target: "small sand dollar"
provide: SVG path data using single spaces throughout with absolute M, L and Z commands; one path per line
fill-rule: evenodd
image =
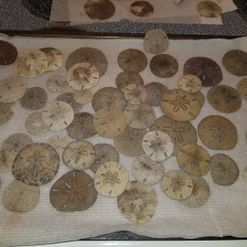
M 177 84 L 179 88 L 190 93 L 195 93 L 199 91 L 201 89 L 202 83 L 199 77 L 196 76 L 191 74 L 188 74 L 183 76 L 178 79 Z
M 1 40 L 0 41 L 0 65 L 9 65 L 15 62 L 17 55 L 17 51 L 16 47 L 8 42 Z
M 149 15 L 153 13 L 154 11 L 154 9 L 152 5 L 147 1 L 136 1 L 132 3 L 129 9 L 130 9 L 130 12 L 134 15 L 140 17 L 144 17 Z
M 135 105 L 138 104 L 144 103 L 147 99 L 148 96 L 146 91 L 145 87 L 136 85 L 137 84 L 130 84 L 123 90 L 124 92 L 125 97 L 128 102 Z
M 119 73 L 116 78 L 116 84 L 119 89 L 122 90 L 127 87 L 127 86 L 131 84 L 142 85 L 144 84 L 142 77 L 137 73 L 133 72 L 126 72 L 124 71 Z
M 63 92 L 68 88 L 68 84 L 66 80 L 66 77 L 62 75 L 54 75 L 50 77 L 47 82 L 47 87 L 49 91 L 55 93 L 59 93 Z
M 198 2 L 197 9 L 199 13 L 202 17 L 212 18 L 220 16 L 220 15 L 222 12 L 222 10 L 220 6 L 214 2 L 212 1 L 203 1 L 199 3 Z
M 76 102 L 80 104 L 86 104 L 92 101 L 93 95 L 93 93 L 89 90 L 79 90 L 81 91 L 77 91 L 73 92 L 73 97 Z

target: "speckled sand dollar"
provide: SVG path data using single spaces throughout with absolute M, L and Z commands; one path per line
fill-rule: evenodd
M 198 177 L 199 176 L 203 176 L 207 174 L 211 167 L 211 159 L 206 149 L 203 148 L 203 147 L 196 144 L 186 144 L 180 148 L 177 154 L 177 161 L 182 170 L 190 175 Z
M 127 86 L 131 84 L 142 85 L 144 84 L 142 77 L 137 73 L 133 72 L 126 72 L 124 71 L 119 73 L 116 78 L 116 84 L 119 89 L 122 90 L 127 87 Z
M 234 160 L 230 157 L 224 154 L 216 154 L 211 157 L 212 159 L 212 164 L 211 175 L 214 182 L 215 183 L 222 186 L 229 186 L 236 182 L 239 176 L 240 171 L 239 170 L 238 166 Z
M 22 81 L 23 80 L 18 77 L 14 76 L 10 76 L 5 78 L 0 81 L 0 102 L 5 103 L 10 103 L 16 101 L 22 97 L 25 94 L 26 90 L 26 83 Z
M 28 88 L 25 93 L 20 99 L 20 101 L 19 101 L 22 107 L 28 110 L 38 110 L 44 107 L 47 101 L 48 97 L 47 93 L 46 92 L 43 88 L 39 87 L 30 87 L 32 88 Z
M 117 201 L 118 207 L 122 215 L 126 218 L 133 222 L 141 224 L 151 220 L 156 211 L 157 206 L 158 202 L 157 195 L 155 190 L 152 186 L 146 185 L 142 183 L 135 181 L 133 181 L 128 183 L 126 188 L 124 192 L 119 196 L 118 197 Z
M 65 212 L 82 211 L 87 209 L 91 207 L 96 202 L 97 196 L 97 192 L 94 186 L 94 181 L 92 177 L 82 171 L 73 170 L 68 172 L 56 181 L 51 188 L 50 193 L 50 201 L 52 205 L 56 210 Z
M 0 41 L 0 65 L 9 65 L 15 62 L 17 55 L 17 51 L 16 47 L 8 42 L 1 40 Z
M 154 9 L 152 5 L 147 1 L 136 1 L 132 3 L 129 8 L 131 13 L 136 16 L 141 17 L 143 17 L 148 16 L 154 12 Z
M 121 134 L 125 130 L 127 123 L 126 117 L 125 116 L 123 112 L 115 107 L 111 107 L 111 108 L 100 109 L 95 113 L 93 121 L 94 127 L 98 134 L 104 137 L 111 138 L 115 137 Z
M 12 166 L 15 158 L 17 154 L 17 152 L 13 150 L 7 149 L 5 150 L 1 150 L 0 153 L 0 173 L 10 172 L 12 170 Z
M 120 89 L 112 87 L 104 87 L 96 92 L 93 97 L 92 102 L 92 106 L 95 111 L 97 111 L 100 109 L 114 107 L 120 110 L 124 110 L 125 107 L 127 103 L 123 92 Z
M 10 104 L 0 102 L 0 126 L 6 123 L 11 119 L 14 114 L 11 108 L 12 105 Z
M 151 106 L 159 106 L 161 98 L 165 91 L 168 90 L 166 86 L 158 82 L 153 82 L 146 84 L 145 87 L 147 94 L 147 96 L 146 103 L 150 105 Z
M 190 197 L 192 193 L 193 189 L 193 182 L 192 177 L 181 171 L 177 170 L 171 170 L 167 172 L 166 172 L 161 182 L 161 187 L 163 192 L 170 198 L 176 200 L 184 200 Z
M 73 97 L 75 101 L 79 104 L 87 104 L 91 102 L 93 98 L 93 93 L 89 90 L 79 90 L 81 91 L 77 91 L 73 92 Z
M 201 105 L 197 97 L 194 96 L 194 95 L 180 89 L 173 89 L 171 90 L 167 90 L 163 95 L 160 104 L 160 106 L 163 112 L 169 117 L 175 120 L 180 121 L 188 121 L 194 119 L 199 113 L 201 109 Z
M 217 17 L 219 17 L 222 12 L 222 10 L 220 6 L 214 2 L 212 1 L 203 1 L 197 4 L 197 10 L 202 17 L 212 18 Z
M 147 104 L 142 104 L 136 105 L 128 104 L 125 109 L 124 112 L 125 115 L 127 120 L 127 123 L 130 127 L 138 129 L 145 129 L 151 126 L 154 122 L 156 118 L 155 113 L 152 107 Z
M 185 122 L 182 122 L 174 120 L 166 116 L 162 116 L 158 118 L 157 118 L 149 130 L 152 131 L 161 131 L 166 133 L 171 137 L 172 141 L 174 144 L 174 151 L 173 155 L 176 155 L 179 149 L 185 144 L 192 144 L 197 143 L 197 133 L 196 129 L 189 121 Z
M 96 171 L 94 179 L 95 187 L 99 194 L 106 196 L 113 197 L 115 197 L 121 194 L 125 189 L 128 182 L 128 170 L 122 165 L 118 163 L 113 161 L 109 161 L 101 165 Z
M 166 133 L 159 131 L 151 131 L 147 133 L 146 133 L 144 137 L 143 136 L 142 146 L 145 153 L 149 158 L 155 161 L 159 162 L 165 160 L 171 156 L 173 154 L 174 150 L 174 144 L 172 141 L 171 137 Z
M 54 75 L 50 77 L 47 81 L 47 89 L 51 92 L 55 93 L 59 93 L 63 92 L 68 88 L 68 84 L 66 80 L 66 77 L 63 75 Z
M 21 76 L 28 77 L 34 77 L 39 75 L 47 71 L 49 63 L 48 57 L 45 53 L 40 50 L 36 49 L 19 56 L 16 60 L 15 63 L 15 72 Z
M 134 84 L 130 84 L 125 88 L 123 90 L 126 100 L 130 103 L 135 105 L 138 104 L 144 103 L 147 99 L 147 95 L 148 97 L 146 90 L 144 86 L 142 86 Z
M 70 137 L 77 139 L 85 139 L 93 136 L 97 134 L 97 133 L 93 125 L 93 116 L 91 113 L 83 112 L 79 112 L 81 113 L 76 113 L 74 116 L 74 118 L 70 125 L 67 127 L 67 131 Z
M 71 106 L 67 103 L 62 101 L 56 101 L 51 101 L 47 103 L 42 112 L 42 119 L 45 125 L 49 127 L 50 130 L 55 131 L 60 131 L 64 129 L 70 125 L 74 118 L 74 112 Z
M 59 166 L 59 155 L 55 149 L 51 145 L 44 143 L 34 143 L 26 146 L 18 153 L 15 159 L 14 163 L 12 167 L 12 172 L 15 178 L 20 181 L 24 183 L 29 185 L 38 186 L 46 184 L 52 180 L 55 176 L 58 170 Z
M 244 78 L 240 80 L 237 84 L 237 91 L 240 95 L 244 97 L 244 99 L 247 99 L 247 78 Z
M 144 152 L 142 148 L 142 142 L 143 138 L 147 131 L 144 129 L 137 129 L 127 126 L 123 132 L 123 133 L 113 139 L 113 142 L 116 149 L 121 153 L 128 156 L 137 156 L 143 154 Z
M 210 194 L 210 188 L 207 182 L 204 178 L 200 177 L 193 177 L 193 188 L 192 193 L 189 198 L 186 199 L 181 201 L 185 206 L 193 208 L 197 208 L 202 206 L 208 201 Z
M 39 135 L 47 133 L 49 130 L 48 126 L 43 122 L 42 116 L 42 112 L 34 112 L 29 115 L 25 122 L 25 127 L 28 133 L 32 135 Z
M 119 162 L 119 155 L 115 148 L 112 145 L 104 143 L 101 143 L 94 145 L 95 155 L 95 159 L 94 163 L 90 166 L 90 169 L 94 172 L 96 172 L 99 167 L 104 163 L 105 163 L 109 161 Z
M 178 87 L 179 88 L 190 93 L 195 93 L 199 91 L 201 89 L 202 83 L 200 78 L 194 75 L 190 74 L 186 74 L 178 79 L 177 83 Z
M 70 143 L 74 140 L 73 139 L 67 135 L 60 134 L 60 135 L 51 136 L 48 141 L 50 145 L 54 147 L 59 154 L 62 154 L 65 149 L 69 144 Z
M 235 88 L 225 85 L 217 85 L 213 87 L 208 91 L 207 97 L 209 104 L 215 109 L 221 112 L 226 113 L 230 113 L 235 112 L 240 109 L 241 105 L 241 99 L 240 95 Z
M 142 71 L 146 68 L 147 64 L 147 59 L 144 53 L 137 49 L 127 49 L 123 51 L 118 55 L 118 63 L 121 68 L 125 71 L 129 72 L 133 72 L 138 73 Z
M 163 178 L 165 170 L 164 166 L 162 162 L 157 162 L 150 159 L 147 155 L 143 154 L 143 155 L 136 157 L 136 158 L 133 162 L 131 168 L 132 173 L 136 180 L 140 182 L 148 185 L 152 185 L 157 183 Z
M 88 168 L 94 163 L 95 159 L 95 151 L 93 145 L 89 142 L 79 140 L 81 141 L 76 141 L 69 144 L 65 149 L 62 155 L 63 161 L 66 165 L 74 169 L 81 170 Z
M 150 64 L 150 68 L 153 74 L 159 77 L 164 78 L 168 78 L 173 76 L 178 72 L 178 68 L 179 66 L 177 61 L 173 56 L 166 54 L 158 54 L 160 55 L 156 55 L 151 59 Z
M 152 29 L 145 33 L 144 42 L 144 48 L 146 52 L 149 52 L 153 54 L 159 54 L 164 52 L 168 48 L 169 44 L 169 40 L 166 33 L 161 29 Z
M 38 187 L 27 185 L 19 181 L 13 181 L 12 183 L 8 185 L 3 194 L 2 200 L 4 207 L 10 211 L 17 212 L 28 212 L 35 208 L 39 201 L 40 195 L 40 191 L 39 187 Z
M 97 68 L 93 65 L 89 63 L 83 62 L 82 63 L 78 63 L 72 66 L 68 71 L 67 76 L 67 80 L 68 84 L 72 89 L 80 91 L 80 90 L 85 89 L 83 90 L 89 89 L 97 85 L 99 78 L 99 72 Z
M 237 143 L 238 137 L 237 130 L 236 128 L 231 121 L 221 116 L 211 115 L 205 118 L 199 123 L 198 128 L 198 133 L 201 140 L 203 144 L 209 148 L 217 150 L 228 150 L 234 148 Z

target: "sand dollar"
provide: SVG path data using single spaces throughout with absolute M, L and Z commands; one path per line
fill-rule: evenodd
M 8 42 L 1 40 L 0 41 L 0 65 L 9 65 L 15 62 L 17 55 L 17 51 L 16 47 Z

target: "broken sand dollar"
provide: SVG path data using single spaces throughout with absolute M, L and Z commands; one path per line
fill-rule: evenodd
M 152 29 L 145 33 L 144 42 L 144 48 L 146 52 L 149 52 L 153 54 L 159 54 L 164 52 L 168 48 L 169 44 L 169 40 L 166 33 L 161 29 Z
M 197 133 L 196 129 L 189 121 L 183 122 L 177 121 L 170 118 L 166 116 L 162 116 L 158 118 L 157 118 L 153 124 L 150 128 L 150 131 L 161 131 L 166 133 L 171 137 L 172 141 L 174 144 L 174 151 L 173 155 L 176 155 L 179 149 L 185 144 L 193 144 L 197 143 Z
M 112 145 L 104 143 L 100 143 L 95 145 L 94 144 L 95 155 L 95 159 L 94 163 L 90 166 L 90 169 L 94 172 L 98 171 L 97 170 L 102 164 L 110 161 L 119 162 L 119 155 L 115 148 Z
M 18 181 L 13 181 L 4 191 L 2 199 L 4 207 L 9 210 L 15 212 L 28 212 L 32 210 L 38 204 L 40 196 L 40 191 L 39 187 L 31 186 Z
M 213 87 L 208 91 L 207 97 L 209 104 L 215 109 L 221 112 L 226 113 L 230 113 L 235 112 L 240 109 L 241 105 L 241 99 L 240 95 L 235 88 L 225 85 L 217 85 Z
M 97 68 L 93 65 L 89 63 L 85 62 L 81 62 L 83 63 L 78 63 L 72 66 L 68 71 L 67 76 L 67 80 L 68 84 L 72 89 L 80 91 L 80 90 L 85 89 L 83 90 L 89 89 L 93 87 L 98 83 L 99 77 L 99 72 Z
M 136 181 L 133 181 L 128 183 L 126 187 L 124 192 L 119 196 L 118 197 L 117 201 L 118 207 L 122 215 L 126 218 L 136 223 L 144 223 L 150 220 L 153 216 L 155 214 L 158 202 L 157 195 L 155 190 L 152 186 L 141 183 Z
M 142 142 L 143 138 L 147 131 L 144 129 L 137 129 L 127 126 L 123 132 L 123 133 L 113 139 L 113 142 L 116 149 L 121 153 L 128 156 L 137 156 L 143 154 L 144 152 L 142 148 Z
M 133 162 L 131 167 L 132 173 L 136 180 L 140 182 L 148 185 L 152 185 L 157 183 L 163 178 L 165 170 L 164 165 L 160 162 L 156 162 L 152 160 L 147 156 L 144 154 L 137 157 L 136 158 Z
M 85 112 L 79 112 L 81 113 L 76 113 L 74 116 L 74 118 L 70 125 L 67 127 L 67 131 L 70 137 L 77 139 L 85 139 L 93 136 L 97 133 L 93 125 L 93 115 L 89 113 Z
M 16 179 L 24 183 L 29 185 L 38 186 L 46 184 L 52 180 L 55 176 L 58 170 L 59 166 L 59 155 L 55 149 L 51 145 L 43 143 L 34 143 L 26 146 L 18 153 L 13 164 L 12 171 L 13 174 Z
M 128 170 L 122 165 L 118 163 L 113 161 L 109 161 L 101 165 L 96 171 L 94 179 L 95 187 L 98 193 L 105 196 L 114 197 L 119 196 L 125 189 L 128 182 Z
M 136 105 L 128 104 L 125 109 L 124 112 L 125 115 L 127 120 L 127 123 L 130 127 L 138 129 L 145 129 L 151 126 L 154 122 L 156 118 L 155 113 L 152 107 L 147 104 L 142 104 Z
M 109 0 L 89 0 L 85 3 L 84 8 L 84 9 L 86 13 L 91 19 L 104 20 L 108 19 L 114 15 L 115 11 L 115 7 L 113 3 Z
M 124 94 L 120 89 L 111 87 L 104 87 L 96 92 L 93 97 L 92 101 L 92 105 L 93 109 L 97 112 L 100 109 L 114 107 L 120 110 L 124 110 L 124 109 L 126 105 L 126 100 Z
M 49 127 L 50 130 L 55 131 L 60 131 L 64 129 L 70 125 L 74 118 L 74 112 L 71 106 L 67 103 L 62 101 L 56 101 L 51 101 L 47 103 L 42 112 L 42 119 L 45 125 Z
M 197 4 L 197 10 L 202 17 L 212 18 L 217 17 L 219 17 L 221 15 L 222 11 L 221 7 L 219 5 L 212 1 L 203 1 Z
M 95 113 L 93 121 L 94 127 L 98 134 L 104 137 L 111 138 L 115 137 L 119 135 L 125 130 L 127 123 L 127 121 L 124 113 L 120 110 L 115 107 L 110 107 L 112 108 L 101 109 L 99 110 Z
M 15 62 L 17 55 L 17 51 L 16 47 L 11 44 L 8 42 L 1 40 L 0 41 L 0 65 L 9 65 Z
M 108 64 L 105 55 L 99 50 L 94 48 L 88 47 L 83 47 L 78 49 L 77 49 L 70 54 L 67 59 L 66 62 L 65 66 L 68 71 L 74 64 L 85 62 L 93 65 L 98 69 L 100 77 L 106 72 L 107 66 Z
M 15 62 L 15 72 L 20 75 L 26 77 L 34 77 L 39 75 L 47 71 L 49 62 L 48 57 L 45 53 L 40 50 L 36 49 L 38 50 L 33 50 L 29 52 L 18 57 Z
M 63 161 L 66 165 L 74 169 L 81 170 L 88 168 L 94 163 L 95 159 L 95 151 L 93 145 L 89 142 L 79 140 L 81 141 L 76 141 L 69 144 L 65 149 L 62 155 Z
M 70 143 L 73 141 L 69 136 L 65 135 L 55 135 L 57 136 L 53 136 L 49 138 L 49 141 L 48 139 L 50 145 L 54 147 L 59 154 L 62 154 L 65 149 L 69 144 Z
M 0 102 L 0 126 L 6 123 L 11 119 L 14 114 L 11 108 L 11 104 L 8 104 Z
M 77 91 L 73 92 L 73 97 L 75 101 L 79 104 L 86 104 L 92 101 L 93 97 L 93 93 L 89 90 L 79 90 L 81 91 Z
M 25 93 L 20 99 L 20 103 L 22 107 L 28 110 L 38 110 L 44 107 L 47 101 L 48 97 L 47 93 L 46 92 L 43 88 L 39 87 L 30 87 L 32 88 L 28 88 Z
M 237 143 L 238 137 L 237 130 L 233 123 L 227 119 L 221 116 L 211 115 L 205 118 L 199 123 L 198 128 L 198 133 L 201 140 L 203 144 L 209 148 L 217 150 L 228 150 L 234 148 Z
M 179 88 L 190 93 L 194 93 L 198 92 L 201 88 L 202 83 L 199 77 L 196 76 L 191 74 L 188 74 L 183 76 L 178 79 L 177 84 Z
M 244 99 L 247 99 L 247 78 L 244 78 L 240 80 L 237 85 L 237 91 L 240 95 L 244 97 Z
M 161 187 L 163 192 L 170 198 L 176 200 L 184 200 L 190 197 L 192 193 L 193 189 L 193 182 L 192 177 L 181 171 L 177 170 L 170 170 L 169 172 L 165 173 L 165 174 L 161 182 Z
M 15 158 L 17 154 L 18 153 L 13 150 L 8 149 L 4 150 L 1 150 L 0 153 L 0 173 L 10 172 L 12 170 L 12 166 Z
M 231 185 L 238 179 L 239 175 L 239 170 L 238 166 L 234 160 L 228 156 L 224 154 L 216 154 L 211 157 L 212 161 L 212 164 L 211 175 L 214 182 L 215 183 L 219 185 L 225 186 L 229 186 Z
M 126 99 L 129 103 L 134 105 L 144 103 L 147 99 L 147 95 L 148 97 L 146 90 L 144 86 L 140 86 L 135 84 L 131 84 L 129 85 L 123 89 L 124 93 Z
M 61 75 L 54 75 L 50 77 L 47 82 L 47 87 L 50 92 L 56 93 L 60 93 L 64 91 L 68 88 L 68 84 L 66 80 L 65 76 Z
M 156 55 L 151 59 L 150 64 L 150 68 L 153 74 L 159 77 L 164 78 L 168 78 L 174 76 L 178 71 L 179 66 L 177 61 L 173 56 L 166 54 L 158 54 L 160 55 Z
M 131 84 L 142 85 L 144 84 L 142 77 L 137 73 L 133 72 L 126 72 L 124 71 L 119 73 L 116 78 L 116 84 L 119 89 L 122 90 L 127 87 L 127 86 Z
M 187 199 L 183 200 L 182 201 L 182 202 L 185 206 L 193 208 L 197 208 L 202 206 L 207 202 L 210 195 L 210 188 L 206 180 L 201 177 L 193 177 L 193 187 L 192 194 Z
M 167 90 L 163 95 L 160 104 L 160 106 L 163 112 L 169 117 L 175 120 L 180 121 L 186 121 L 194 119 L 199 113 L 201 109 L 201 105 L 197 97 L 194 96 L 194 95 L 180 89 L 174 89 L 170 90 Z
M 127 49 L 123 51 L 118 55 L 118 63 L 119 65 L 124 71 L 129 72 L 133 72 L 138 73 L 142 71 L 146 68 L 147 64 L 147 59 L 144 53 L 137 49 Z
M 73 170 L 68 172 L 58 179 L 55 183 L 51 188 L 50 193 L 50 201 L 52 205 L 56 210 L 65 212 L 82 211 L 87 209 L 91 207 L 95 202 L 97 198 L 97 191 L 95 190 L 93 178 L 84 172 L 82 171 Z
M 177 161 L 182 170 L 190 175 L 198 177 L 199 176 L 203 176 L 207 174 L 211 167 L 211 159 L 206 149 L 203 148 L 203 147 L 196 144 L 186 144 L 180 148 L 177 154 Z
M 147 156 L 151 159 L 158 162 L 165 160 L 173 154 L 174 150 L 174 144 L 172 140 L 168 134 L 160 131 L 149 131 L 151 132 L 147 132 L 143 138 L 142 145 L 144 151 Z
M 147 94 L 147 96 L 146 103 L 150 105 L 151 106 L 159 106 L 161 98 L 165 91 L 168 90 L 166 86 L 158 82 L 153 82 L 146 84 L 145 87 Z
M 154 12 L 154 8 L 153 7 L 149 2 L 145 1 L 136 1 L 132 3 L 129 8 L 131 13 L 136 16 L 140 17 L 144 17 L 149 15 L 153 13 Z
M 217 63 L 213 60 L 209 58 L 205 57 L 192 57 L 186 61 L 184 65 L 183 72 L 184 75 L 188 74 L 192 74 L 200 78 L 203 87 L 210 87 L 215 85 L 219 83 L 223 80 L 223 75 L 221 69 Z

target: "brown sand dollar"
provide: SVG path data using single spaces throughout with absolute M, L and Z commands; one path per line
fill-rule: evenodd
M 205 102 L 205 98 L 204 94 L 200 91 L 198 92 L 193 94 L 197 99 L 200 103 L 201 108 L 202 108 Z
M 244 78 L 240 80 L 237 85 L 237 91 L 240 95 L 244 97 L 244 99 L 247 99 L 247 78 Z
M 190 74 L 188 74 L 183 76 L 178 79 L 177 84 L 179 88 L 190 93 L 194 93 L 198 92 L 201 88 L 202 83 L 199 77 L 195 77 L 197 76 Z
M 145 1 L 137 1 L 133 2 L 129 8 L 131 13 L 136 16 L 140 17 L 144 17 L 149 15 L 153 13 L 154 12 L 154 8 L 153 7 L 149 2 Z
M 63 92 L 68 88 L 68 84 L 66 80 L 66 77 L 62 75 L 54 75 L 50 77 L 47 81 L 47 88 L 50 92 L 55 93 L 59 93 Z
M 142 77 L 138 74 L 134 72 L 121 72 L 117 75 L 116 80 L 116 84 L 119 89 L 122 90 L 128 86 L 128 85 L 133 84 L 140 85 L 141 87 L 144 83 Z
M 13 112 L 11 108 L 12 105 L 10 104 L 0 102 L 0 126 L 8 122 L 12 117 L 14 113 Z
M 81 91 L 77 91 L 73 92 L 73 97 L 76 102 L 80 104 L 87 104 L 91 102 L 93 97 L 93 93 L 89 90 L 79 90 Z
M 18 153 L 13 150 L 7 149 L 5 150 L 1 150 L 0 153 L 0 173 L 10 172 L 12 170 L 12 166 L 14 161 L 17 154 Z
M 52 205 L 56 210 L 65 212 L 82 211 L 87 209 L 91 207 L 95 202 L 97 198 L 97 191 L 95 190 L 93 178 L 82 171 L 73 170 L 68 172 L 55 182 L 55 184 L 51 187 L 50 194 L 50 201 Z
M 17 55 L 17 51 L 16 47 L 11 44 L 8 42 L 1 40 L 0 41 L 0 65 L 9 65 L 15 62 Z
M 212 1 L 203 1 L 197 4 L 197 10 L 202 17 L 212 18 L 217 17 L 219 17 L 222 12 L 222 10 L 220 6 L 214 2 Z

